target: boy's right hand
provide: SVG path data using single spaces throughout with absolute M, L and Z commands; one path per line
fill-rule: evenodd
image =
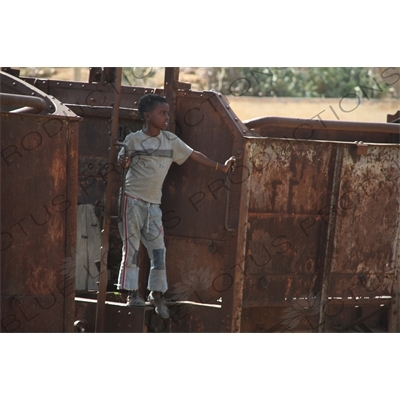
M 128 157 L 123 156 L 119 156 L 118 159 L 118 163 L 123 169 L 128 168 L 131 162 L 131 159 Z

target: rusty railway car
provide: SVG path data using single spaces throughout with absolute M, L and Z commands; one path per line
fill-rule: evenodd
M 92 68 L 88 83 L 19 77 L 18 71 L 4 69 L 1 73 L 1 332 L 400 332 L 400 289 L 398 275 L 400 263 L 400 175 L 398 114 L 385 123 L 363 123 L 267 117 L 240 122 L 223 95 L 212 91 L 193 91 L 188 84 L 179 82 L 179 68 L 166 68 L 164 89 L 120 86 L 120 68 Z M 137 103 L 141 95 L 152 92 L 167 96 L 171 109 L 170 129 L 191 146 L 216 160 L 222 161 L 233 155 L 237 157 L 237 167 L 227 175 L 206 169 L 189 161 L 180 166 L 172 166 L 163 189 L 163 217 L 167 250 L 168 291 L 166 295 L 172 316 L 164 321 L 150 308 L 125 307 L 125 294 L 114 290 L 122 250 L 117 226 L 119 189 L 123 180 L 123 172 L 116 164 L 115 152 L 127 134 L 143 126 L 137 112 Z M 144 289 L 149 265 L 145 251 L 140 250 L 141 285 Z

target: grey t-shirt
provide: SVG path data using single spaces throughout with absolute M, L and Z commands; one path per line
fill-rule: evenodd
M 168 131 L 161 131 L 157 137 L 148 136 L 141 130 L 127 135 L 124 142 L 128 147 L 128 156 L 131 157 L 131 162 L 126 176 L 125 193 L 130 196 L 155 204 L 161 204 L 162 186 L 172 162 L 175 162 L 180 165 L 191 155 L 193 149 L 190 147 L 174 134 Z M 123 149 L 118 153 L 123 155 Z

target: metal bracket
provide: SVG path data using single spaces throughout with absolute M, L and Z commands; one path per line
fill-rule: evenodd
M 367 155 L 368 153 L 368 144 L 363 144 L 365 143 L 361 141 L 357 142 L 359 141 L 355 142 L 357 147 L 357 155 Z

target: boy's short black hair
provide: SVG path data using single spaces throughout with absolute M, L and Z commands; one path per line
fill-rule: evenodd
M 162 103 L 168 103 L 166 98 L 163 97 L 157 94 L 151 93 L 152 94 L 147 94 L 140 98 L 138 105 L 138 110 L 139 114 L 144 121 L 144 113 L 152 110 L 157 104 Z

